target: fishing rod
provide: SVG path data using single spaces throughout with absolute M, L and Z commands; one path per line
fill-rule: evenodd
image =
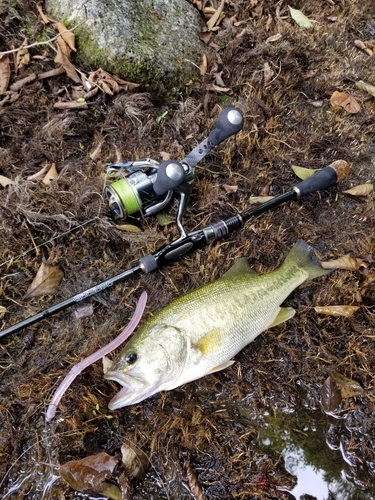
M 166 206 L 174 193 L 178 194 L 180 198 L 176 221 L 180 236 L 173 242 L 165 245 L 156 251 L 139 259 L 138 264 L 104 281 L 34 315 L 0 332 L 0 338 L 15 333 L 111 287 L 127 278 L 143 273 L 150 273 L 194 251 L 202 248 L 212 241 L 220 240 L 241 227 L 245 222 L 266 212 L 274 209 L 285 203 L 329 187 L 346 178 L 349 172 L 349 165 L 344 160 L 339 160 L 316 172 L 309 178 L 299 183 L 290 190 L 256 207 L 251 208 L 225 219 L 221 219 L 206 227 L 187 233 L 183 229 L 181 220 L 191 192 L 195 165 L 215 146 L 231 135 L 237 133 L 243 126 L 243 115 L 234 108 L 226 108 L 219 116 L 217 123 L 207 138 L 202 142 L 180 162 L 172 160 L 159 164 L 149 159 L 139 162 L 129 162 L 111 165 L 106 168 L 107 173 L 124 169 L 129 173 L 128 177 L 116 181 L 106 189 L 106 195 L 112 211 L 119 217 L 132 216 L 141 219 L 160 210 L 160 206 Z

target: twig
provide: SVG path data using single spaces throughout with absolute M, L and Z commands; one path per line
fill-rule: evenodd
M 64 34 L 68 32 L 71 32 L 87 21 L 87 19 L 83 20 L 85 21 L 82 21 L 72 28 L 59 33 L 54 37 L 45 41 L 37 42 L 24 46 L 15 49 L 7 50 L 9 51 L 0 52 L 0 58 L 4 55 L 5 55 L 17 52 L 22 49 L 28 49 L 37 46 L 47 44 L 54 41 Z

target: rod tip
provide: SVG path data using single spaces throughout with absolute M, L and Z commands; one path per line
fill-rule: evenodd
M 351 170 L 350 166 L 349 165 L 346 161 L 342 160 L 337 160 L 332 163 L 328 165 L 336 171 L 337 178 L 337 182 L 341 182 L 343 180 L 347 178 Z

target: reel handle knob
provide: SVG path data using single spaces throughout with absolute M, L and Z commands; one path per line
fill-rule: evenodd
M 235 134 L 241 130 L 243 126 L 244 122 L 243 116 L 241 112 L 237 109 L 233 107 L 228 107 L 223 110 L 220 114 L 214 128 L 210 133 L 208 137 L 208 141 L 210 145 L 215 146 L 219 144 L 227 138 Z
M 169 160 L 163 162 L 159 165 L 156 178 L 153 184 L 153 189 L 158 196 L 163 195 L 169 191 L 176 188 L 184 182 L 185 178 L 185 172 L 182 164 L 174 160 Z

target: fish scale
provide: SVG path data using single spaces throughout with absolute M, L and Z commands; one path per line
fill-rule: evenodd
M 111 401 L 108 408 L 113 409 L 137 403 L 162 390 L 170 390 L 231 365 L 236 354 L 265 330 L 285 321 L 294 315 L 295 311 L 291 308 L 280 307 L 291 292 L 306 280 L 326 274 L 332 270 L 322 268 L 319 261 L 313 256 L 313 249 L 300 239 L 293 246 L 282 265 L 276 270 L 264 275 L 256 275 L 243 260 L 233 266 L 223 277 L 212 283 L 201 287 L 178 298 L 160 311 L 139 330 L 121 352 L 119 357 L 105 375 L 105 378 L 116 381 L 124 387 Z

